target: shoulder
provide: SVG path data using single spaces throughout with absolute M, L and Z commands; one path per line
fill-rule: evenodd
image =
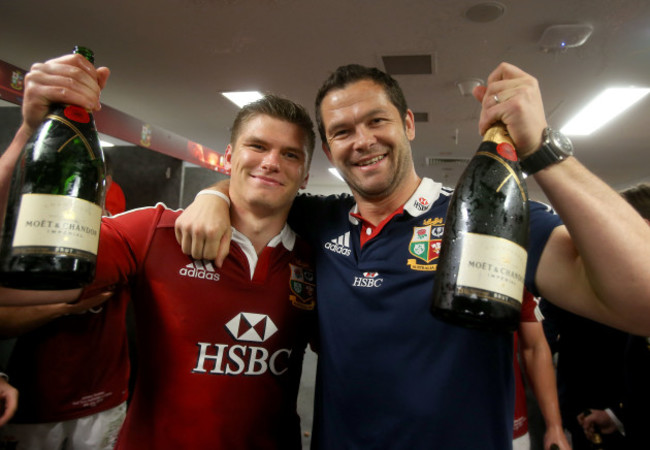
M 296 197 L 294 204 L 297 208 L 316 209 L 326 207 L 351 207 L 355 202 L 354 198 L 352 195 L 345 193 L 335 194 L 325 196 L 321 195 L 301 194 Z
M 158 203 L 154 206 L 150 206 L 132 209 L 114 216 L 102 218 L 104 223 L 114 226 L 140 226 L 138 225 L 157 223 L 157 227 L 174 227 L 176 218 L 183 212 L 179 209 L 175 210 L 168 208 L 164 203 Z

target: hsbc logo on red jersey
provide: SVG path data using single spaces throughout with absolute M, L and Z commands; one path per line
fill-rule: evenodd
M 379 277 L 379 273 L 375 272 L 364 272 L 362 277 L 355 277 L 352 285 L 353 287 L 374 288 L 380 287 L 383 283 L 384 279 Z
M 281 375 L 288 370 L 288 364 L 292 351 L 291 349 L 281 349 L 271 352 L 265 347 L 249 345 L 243 345 L 215 344 L 203 342 L 198 342 L 197 364 L 192 371 L 196 373 L 202 373 L 232 375 L 260 375 L 270 372 L 275 375 Z M 277 332 L 278 328 L 267 315 L 242 312 L 226 323 L 225 327 L 236 341 L 262 343 Z
M 259 342 L 264 342 L 271 336 L 276 333 L 278 329 L 271 319 L 267 315 L 252 313 L 248 313 L 242 312 L 229 321 L 225 326 L 232 336 L 238 341 Z

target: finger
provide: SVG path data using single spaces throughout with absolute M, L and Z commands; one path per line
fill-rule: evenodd
M 229 252 L 231 239 L 231 233 L 230 229 L 221 237 L 220 243 L 215 262 L 218 267 L 221 268 Z
M 95 67 L 79 55 L 71 55 L 73 58 L 63 59 L 57 59 L 43 63 L 37 63 L 33 65 L 29 73 L 36 76 L 41 75 L 47 75 L 60 77 L 85 86 L 91 90 L 98 93 L 99 89 L 98 80 L 99 76 Z M 105 72 L 102 76 L 106 77 Z
M 174 229 L 176 239 L 178 244 L 181 246 L 183 253 L 187 254 L 183 245 L 183 241 L 184 233 L 182 226 L 180 222 L 180 217 L 176 219 Z
M 78 69 L 73 73 L 67 69 L 56 71 L 48 69 L 28 73 L 26 77 L 26 87 L 25 102 L 30 102 L 48 105 L 54 103 L 70 104 L 77 105 L 90 110 L 94 109 L 99 97 L 99 87 L 94 79 L 88 77 L 86 73 Z
M 479 85 L 474 88 L 472 93 L 475 98 L 480 102 L 482 103 L 485 94 L 487 89 L 487 87 L 483 85 Z
M 191 240 L 191 252 L 192 258 L 199 260 L 204 259 L 204 254 L 203 250 L 205 245 L 205 239 L 196 235 L 192 235 Z
M 110 76 L 110 71 L 109 69 L 105 67 L 100 67 L 102 68 L 97 69 L 97 80 L 100 90 L 100 92 L 104 89 Z M 101 102 L 98 101 L 98 102 L 95 109 L 97 110 L 101 109 Z
M 523 76 L 527 76 L 528 74 L 518 67 L 506 62 L 501 62 L 490 74 L 487 79 L 487 84 L 489 84 L 503 80 L 518 78 Z
M 108 300 L 114 295 L 114 291 L 107 291 L 99 294 L 84 298 L 76 302 L 69 304 L 68 314 L 82 314 L 89 310 L 98 306 L 102 304 Z
M 203 241 L 202 255 L 202 259 L 210 260 L 210 261 L 214 260 L 218 267 L 222 267 L 218 262 L 220 254 L 220 247 L 224 236 L 218 237 L 207 235 Z
M 103 292 L 95 296 L 89 298 L 88 297 L 86 306 L 91 307 L 99 305 L 105 302 L 111 298 L 115 293 L 114 291 L 106 291 L 108 292 Z
M 18 392 L 17 394 L 17 390 L 15 395 L 5 394 L 2 400 L 4 401 L 4 407 L 2 413 L 0 417 L 0 426 L 5 425 L 13 416 L 17 408 Z
M 191 256 L 192 254 L 192 242 L 191 235 L 186 234 L 182 234 L 180 244 L 181 242 L 181 249 L 184 254 L 187 255 Z

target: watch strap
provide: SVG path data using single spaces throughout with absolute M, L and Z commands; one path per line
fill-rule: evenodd
M 562 158 L 559 158 L 547 144 L 543 144 L 540 148 L 531 155 L 520 161 L 521 168 L 527 175 L 531 175 L 548 166 L 561 161 Z

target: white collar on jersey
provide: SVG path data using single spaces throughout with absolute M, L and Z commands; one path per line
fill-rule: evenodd
M 255 271 L 256 265 L 258 261 L 258 256 L 251 241 L 242 233 L 237 230 L 232 226 L 232 240 L 238 244 L 246 256 L 248 260 L 250 268 L 250 275 L 252 280 Z M 292 251 L 295 244 L 296 234 L 286 223 L 281 232 L 270 240 L 266 247 L 276 248 L 281 243 L 287 250 Z
M 449 193 L 442 189 L 442 184 L 425 177 L 421 181 L 418 187 L 414 193 L 404 205 L 404 211 L 408 212 L 411 216 L 416 217 L 426 213 L 438 199 L 442 195 L 449 195 Z M 356 225 L 360 222 L 352 215 L 354 213 L 358 214 L 358 205 L 355 203 L 349 214 L 350 222 Z

